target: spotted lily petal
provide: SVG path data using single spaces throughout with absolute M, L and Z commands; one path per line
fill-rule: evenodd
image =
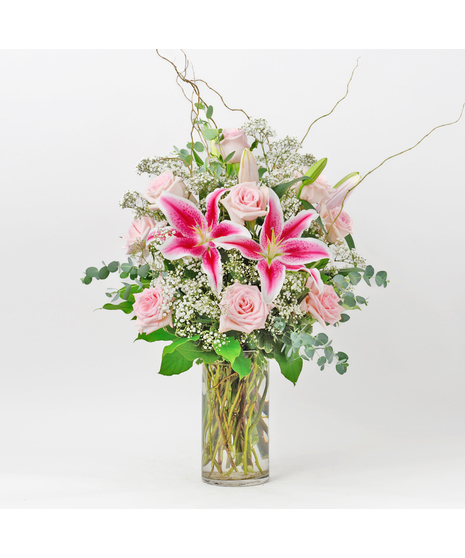
M 237 235 L 241 236 L 245 238 L 250 238 L 250 233 L 247 228 L 241 225 L 228 220 L 224 220 L 212 229 L 210 235 L 214 243 L 217 244 L 216 239 L 221 237 Z
M 282 263 L 286 265 L 288 264 L 294 266 L 298 264 L 302 264 L 309 263 L 330 257 L 331 255 L 327 246 L 321 241 L 311 238 L 302 238 L 298 239 L 290 239 L 284 242 L 280 247 L 281 253 L 278 258 Z
M 207 221 L 195 204 L 184 198 L 163 191 L 157 200 L 158 205 L 166 217 L 170 225 L 186 237 L 193 237 L 197 238 L 200 230 L 205 230 L 207 227 Z
M 277 238 L 282 232 L 284 224 L 282 209 L 279 198 L 275 192 L 270 187 L 269 192 L 269 209 L 262 228 L 260 238 L 260 244 L 263 250 L 267 250 L 268 245 L 272 238 Z
M 228 236 L 215 239 L 215 243 L 216 245 L 226 249 L 238 249 L 244 257 L 254 260 L 258 260 L 264 258 L 261 254 L 261 249 L 259 244 L 251 239 L 246 238 L 239 236 Z
M 285 224 L 282 232 L 281 239 L 285 239 L 296 238 L 300 237 L 303 232 L 309 227 L 312 221 L 318 217 L 318 213 L 314 210 L 310 209 L 310 210 L 301 211 L 294 217 L 288 220 Z
M 209 284 L 213 291 L 219 293 L 222 287 L 222 267 L 220 254 L 216 248 L 209 246 L 205 251 L 202 258 L 202 269 L 207 276 Z
M 208 227 L 211 229 L 218 223 L 219 215 L 219 210 L 218 203 L 219 199 L 223 193 L 228 189 L 224 188 L 219 188 L 207 195 L 206 201 L 206 219 Z
M 204 245 L 199 245 L 196 238 L 189 238 L 173 236 L 168 238 L 159 248 L 160 251 L 167 260 L 175 260 L 186 256 L 201 257 L 207 249 Z
M 261 281 L 261 289 L 263 298 L 266 304 L 271 303 L 281 290 L 285 279 L 286 269 L 282 262 L 276 259 L 269 264 L 267 260 L 263 259 L 259 261 L 257 267 Z

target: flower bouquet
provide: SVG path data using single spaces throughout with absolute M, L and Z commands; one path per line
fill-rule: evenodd
M 269 381 L 268 362 L 275 359 L 283 375 L 295 385 L 306 361 L 314 360 L 320 369 L 332 364 L 340 375 L 346 372 L 350 363 L 347 353 L 334 349 L 328 330 L 349 321 L 351 311 L 367 305 L 367 300 L 355 292 L 360 281 L 386 288 L 388 281 L 386 271 L 376 271 L 355 248 L 352 219 L 344 208 L 349 197 L 362 179 L 357 171 L 349 174 L 331 186 L 323 172 L 328 161 L 301 151 L 302 143 L 289 135 L 279 140 L 265 120 L 248 118 L 239 129 L 224 127 L 215 121 L 213 106 L 204 100 L 197 84 L 201 80 L 187 79 L 187 67 L 181 72 L 173 63 L 181 86 L 191 86 L 191 134 L 185 146 L 167 155 L 143 160 L 136 169 L 152 177 L 145 192 L 127 191 L 122 198 L 120 207 L 133 210 L 134 219 L 123 239 L 128 262 L 113 261 L 99 269 L 89 266 L 82 281 L 86 284 L 118 274 L 123 286 L 106 293 L 112 300 L 102 308 L 121 311 L 134 319 L 139 341 L 166 341 L 158 373 L 167 376 L 183 373 L 196 364 L 203 365 L 202 450 L 202 477 L 205 482 L 232 486 L 267 482 L 269 471 Z

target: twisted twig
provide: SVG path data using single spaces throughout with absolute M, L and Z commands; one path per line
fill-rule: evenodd
M 332 227 L 339 217 L 343 209 L 345 201 L 349 193 L 362 183 L 362 181 L 373 172 L 383 165 L 388 160 L 398 156 L 409 151 L 413 149 L 421 143 L 427 137 L 434 131 L 439 128 L 455 124 L 461 119 L 465 106 L 464 102 L 459 117 L 455 121 L 448 123 L 442 124 L 435 127 L 418 141 L 415 145 L 400 152 L 388 157 L 384 160 L 377 166 L 364 175 L 360 181 L 347 191 L 344 197 L 338 214 L 331 224 L 328 230 L 328 236 Z
M 349 87 L 356 69 L 358 66 L 359 57 L 357 60 L 356 65 L 353 70 L 349 80 L 347 84 L 347 89 L 345 95 L 335 104 L 333 108 L 329 113 L 319 117 L 310 125 L 306 133 L 302 139 L 300 143 L 302 144 L 305 139 L 307 136 L 312 126 L 318 121 L 323 118 L 328 116 L 335 110 L 339 103 L 343 101 L 347 96 L 349 92 Z

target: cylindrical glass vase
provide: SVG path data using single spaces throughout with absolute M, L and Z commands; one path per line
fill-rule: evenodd
M 207 483 L 224 486 L 237 486 L 258 485 L 267 482 L 269 475 L 269 373 L 268 360 L 255 351 L 247 351 L 243 353 L 251 362 L 251 373 L 241 379 L 233 370 L 229 362 L 218 362 L 202 365 L 202 480 Z

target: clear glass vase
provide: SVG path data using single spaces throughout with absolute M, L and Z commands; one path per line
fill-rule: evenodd
M 228 362 L 218 362 L 202 365 L 202 480 L 207 483 L 224 486 L 235 486 L 258 485 L 267 482 L 269 475 L 269 371 L 268 360 L 256 352 L 251 351 L 243 353 L 251 362 L 251 371 L 249 375 L 241 379 Z

